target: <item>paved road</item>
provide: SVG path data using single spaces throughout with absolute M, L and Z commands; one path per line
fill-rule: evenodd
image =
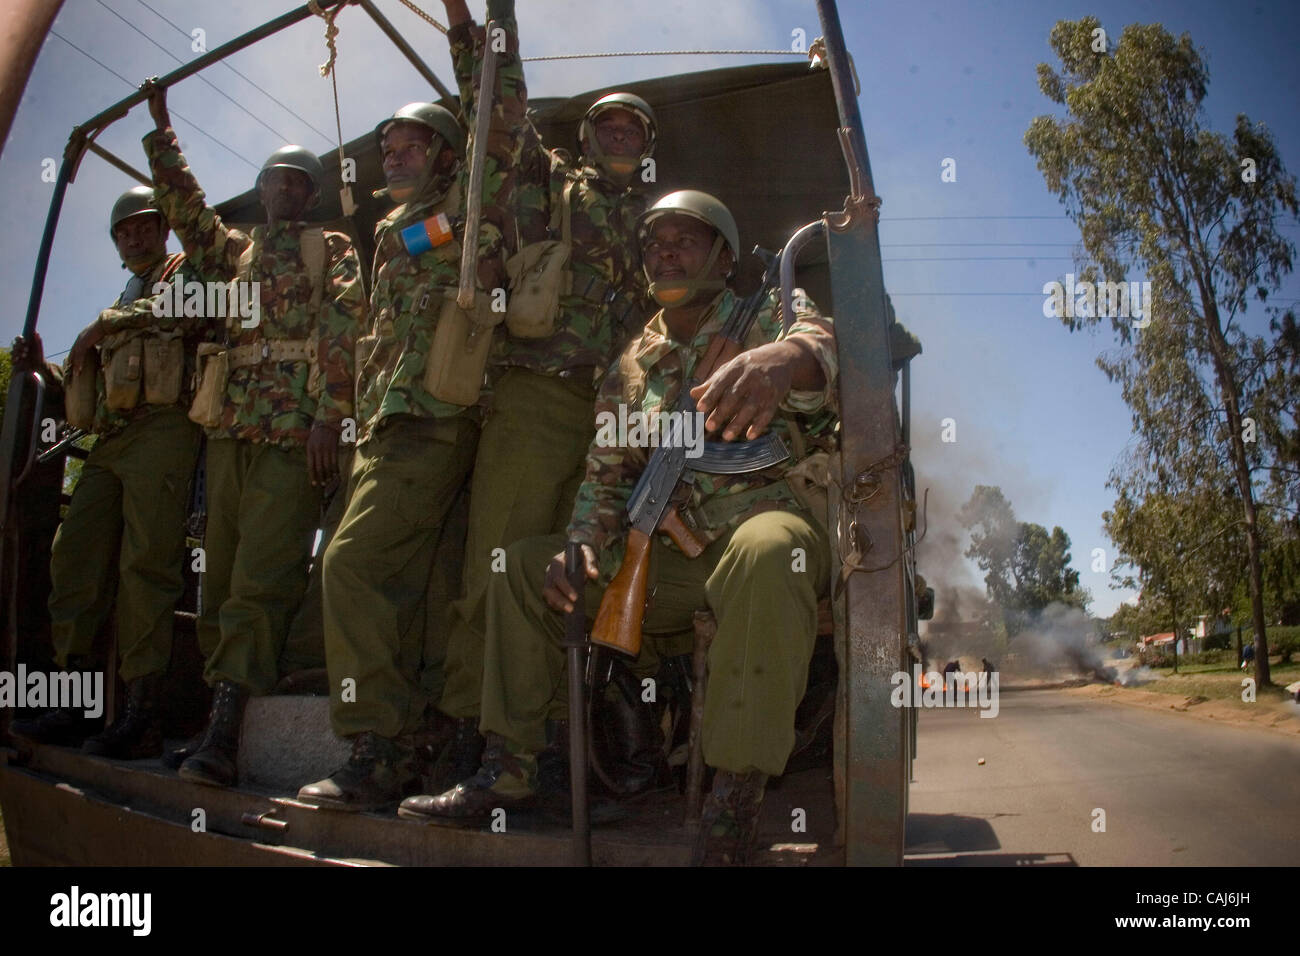
M 1214 724 L 1195 717 L 1075 697 L 1058 690 L 1003 692 L 999 716 L 981 719 L 976 710 L 923 710 L 919 716 L 918 751 L 909 803 L 908 862 L 976 863 L 974 854 L 991 854 L 983 863 L 1113 865 L 1300 865 L 1300 742 L 1274 733 Z M 1095 808 L 1105 810 L 1105 832 L 1092 832 Z

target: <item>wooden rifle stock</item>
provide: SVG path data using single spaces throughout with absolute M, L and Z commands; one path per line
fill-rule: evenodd
M 642 635 L 641 628 L 645 610 L 648 584 L 650 537 L 633 527 L 629 533 L 623 560 L 618 572 L 604 593 L 590 636 L 591 643 L 609 648 L 634 657 L 640 654 Z

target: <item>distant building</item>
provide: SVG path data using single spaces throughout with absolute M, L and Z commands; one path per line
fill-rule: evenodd
M 1169 650 L 1175 639 L 1175 632 L 1158 633 L 1141 637 L 1141 646 L 1150 649 L 1160 649 Z M 1203 635 L 1191 631 L 1196 635 L 1178 640 L 1177 654 L 1181 655 L 1200 653 L 1203 648 Z

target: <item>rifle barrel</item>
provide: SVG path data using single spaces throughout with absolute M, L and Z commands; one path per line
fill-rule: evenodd
M 591 853 L 587 787 L 587 742 L 585 676 L 586 637 L 585 592 L 586 583 L 585 564 L 581 544 L 569 540 L 565 550 L 566 574 L 569 584 L 577 594 L 573 609 L 565 617 L 565 641 L 568 668 L 569 712 L 569 752 L 573 833 L 572 858 L 573 866 L 591 867 Z

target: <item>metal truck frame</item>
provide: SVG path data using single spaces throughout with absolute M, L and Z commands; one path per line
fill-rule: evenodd
M 656 79 L 620 86 L 655 102 L 663 126 L 657 157 L 663 191 L 690 185 L 729 198 L 747 243 L 805 248 L 798 279 L 835 319 L 840 361 L 841 446 L 832 469 L 830 512 L 834 554 L 833 645 L 839 674 L 834 713 L 834 835 L 815 846 L 792 844 L 766 851 L 762 862 L 901 865 L 911 763 L 915 748 L 915 711 L 890 705 L 891 677 L 918 659 L 914 543 L 917 508 L 908 450 L 909 354 L 892 358 L 898 330 L 883 284 L 875 196 L 853 76 L 834 0 L 816 0 L 825 40 L 816 43 L 821 66 L 766 64 Z M 546 864 L 566 861 L 570 839 L 562 826 L 508 834 L 412 824 L 388 814 L 341 814 L 304 807 L 287 795 L 248 787 L 226 790 L 195 788 L 151 761 L 115 762 L 56 747 L 27 745 L 7 734 L 12 712 L 0 711 L 0 799 L 15 863 L 218 864 L 346 863 L 453 864 Z M 14 671 L 40 630 L 48 584 L 48 550 L 57 521 L 65 453 L 39 462 L 45 383 L 35 372 L 15 375 L 9 389 L 0 447 L 0 670 Z M 36 332 L 49 258 L 63 200 L 87 151 L 148 185 L 148 177 L 95 142 L 97 135 L 147 98 L 137 91 L 73 129 L 64 152 L 40 246 L 22 335 Z M 689 857 L 689 827 L 663 822 L 678 804 L 639 806 L 624 823 L 595 829 L 594 864 L 681 864 Z M 158 80 L 167 87 L 315 13 L 304 4 L 199 57 Z M 716 127 L 718 102 L 768 117 L 770 150 L 757 157 L 728 144 Z M 535 101 L 537 123 L 548 143 L 571 142 L 585 106 L 604 90 L 568 99 Z M 370 0 L 319 0 L 322 10 L 359 5 L 454 112 L 457 100 Z M 385 211 L 366 197 L 349 219 L 328 190 L 318 218 L 353 235 L 367 267 L 372 250 L 368 226 Z M 345 145 L 362 184 L 383 179 L 370 135 Z M 219 206 L 228 223 L 251 223 L 261 217 L 252 191 Z M 194 614 L 177 610 L 177 641 L 192 632 Z M 710 108 L 714 111 L 709 144 L 692 142 Z M 786 301 L 794 279 L 792 251 L 784 280 Z M 328 176 L 339 169 L 338 155 L 322 156 Z M 753 282 L 752 264 L 742 270 L 739 286 Z M 202 832 L 194 825 L 198 806 L 205 812 Z M 803 147 L 792 166 L 788 145 Z

